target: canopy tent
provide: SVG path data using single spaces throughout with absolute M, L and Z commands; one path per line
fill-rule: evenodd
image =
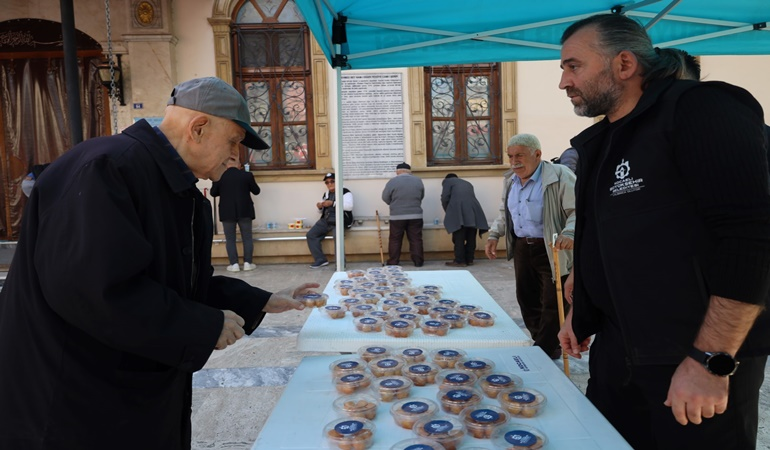
M 642 0 L 630 1 L 608 0 L 554 0 L 532 1 L 478 0 L 471 2 L 460 0 L 427 1 L 423 0 L 295 0 L 332 66 L 353 69 L 423 66 L 501 61 L 552 60 L 559 58 L 559 39 L 567 25 L 593 14 L 616 12 L 635 18 L 645 25 L 656 46 L 681 48 L 694 55 L 746 55 L 770 53 L 770 31 L 765 27 L 770 19 L 770 2 L 763 0 Z M 333 43 L 332 38 L 335 33 L 341 40 Z M 341 43 L 341 51 L 334 48 L 335 43 Z
M 770 30 L 766 27 L 770 17 L 770 1 L 764 0 L 575 0 L 510 1 L 506 0 L 443 0 L 439 1 L 419 0 L 295 0 L 307 23 L 330 63 L 337 70 L 337 104 L 341 105 L 341 70 L 446 65 L 509 61 L 558 60 L 560 56 L 560 36 L 570 24 L 585 17 L 601 13 L 619 13 L 634 18 L 644 25 L 656 46 L 681 48 L 694 55 L 749 55 L 770 54 Z M 341 204 L 343 173 L 341 150 L 337 154 L 337 202 Z M 337 270 L 344 270 L 344 239 L 337 239 Z M 341 107 L 337 110 L 339 148 L 342 149 L 342 120 Z M 337 220 L 338 236 L 342 236 L 340 208 Z

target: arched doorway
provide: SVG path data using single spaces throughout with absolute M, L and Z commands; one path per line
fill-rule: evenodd
M 74 118 L 68 117 L 66 88 L 64 77 L 63 46 L 60 23 L 39 19 L 17 19 L 0 22 L 0 111 L 0 221 L 0 239 L 17 240 L 26 198 L 21 189 L 21 182 L 33 165 L 51 162 L 72 146 L 68 123 Z M 75 93 L 81 100 L 82 117 L 74 119 L 82 121 L 84 139 L 105 134 L 109 128 L 109 121 L 106 95 L 98 79 L 95 66 L 103 58 L 100 44 L 84 33 L 76 30 L 76 42 L 81 92 Z

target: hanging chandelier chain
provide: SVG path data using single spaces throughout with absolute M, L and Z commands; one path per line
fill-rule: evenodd
M 110 76 L 110 99 L 113 124 L 112 134 L 118 134 L 118 117 L 116 88 L 115 77 L 115 66 L 111 34 L 111 27 L 110 4 L 110 0 L 105 0 L 106 24 L 109 68 Z

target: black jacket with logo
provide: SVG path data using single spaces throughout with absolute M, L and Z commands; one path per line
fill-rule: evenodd
M 582 255 L 576 262 L 573 328 L 579 341 L 601 330 L 605 316 L 586 290 L 580 274 L 581 263 L 592 260 L 603 265 L 610 301 L 624 337 L 626 350 L 634 364 L 679 363 L 691 346 L 704 318 L 710 294 L 749 303 L 767 305 L 770 290 L 770 200 L 762 108 L 745 90 L 723 83 L 703 83 L 667 80 L 651 83 L 632 112 L 612 128 L 606 118 L 571 140 L 580 153 L 577 182 L 577 215 L 575 253 Z M 770 350 L 770 330 L 766 311 L 755 325 L 741 350 L 742 354 L 767 354 Z M 582 248 L 586 203 L 591 201 L 599 248 Z M 593 183 L 593 199 L 583 195 L 585 183 Z

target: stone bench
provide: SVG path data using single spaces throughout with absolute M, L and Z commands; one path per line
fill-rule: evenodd
M 311 263 L 312 259 L 307 246 L 305 235 L 309 229 L 289 229 L 285 228 L 271 229 L 260 227 L 253 229 L 253 238 L 254 244 L 253 263 Z M 380 249 L 377 228 L 373 218 L 357 217 L 353 227 L 345 231 L 345 254 L 348 261 L 380 261 Z M 443 259 L 450 260 L 454 256 L 451 235 L 447 233 L 442 224 L 426 223 L 423 230 L 423 245 L 426 259 L 433 260 Z M 227 264 L 224 234 L 217 234 L 212 247 L 212 260 L 214 264 Z M 386 222 L 387 217 L 380 216 L 380 220 L 383 251 L 386 260 L 388 256 L 387 246 L 389 234 Z M 326 235 L 322 247 L 329 260 L 333 262 L 335 253 L 333 235 Z M 406 264 L 410 263 L 408 241 L 404 238 L 401 261 Z M 477 241 L 477 257 L 483 257 L 483 251 L 487 235 Z M 242 262 L 243 252 L 242 244 L 238 232 L 238 244 L 239 258 Z

